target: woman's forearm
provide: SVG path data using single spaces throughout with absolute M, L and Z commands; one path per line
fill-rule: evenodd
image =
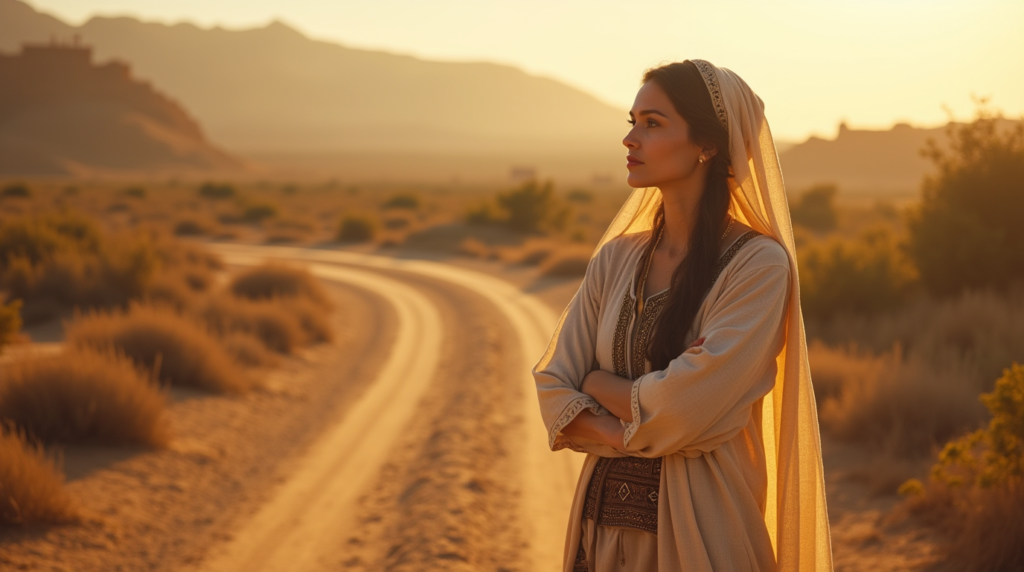
M 601 370 L 594 370 L 587 374 L 581 386 L 581 391 L 591 396 L 600 404 L 617 417 L 629 423 L 633 419 L 631 407 L 631 401 L 632 381 Z
M 623 447 L 624 429 L 619 419 L 610 415 L 597 415 L 586 408 L 578 414 L 575 419 L 565 426 L 561 432 L 570 437 L 580 437 L 604 444 L 619 450 Z

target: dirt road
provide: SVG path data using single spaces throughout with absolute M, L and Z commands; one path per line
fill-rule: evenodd
M 281 247 L 218 245 L 217 250 L 232 264 L 253 264 L 271 257 L 305 263 L 317 277 L 366 289 L 390 302 L 398 318 L 398 334 L 375 380 L 338 423 L 327 429 L 264 505 L 191 571 L 254 571 L 352 569 L 427 569 L 556 570 L 560 560 L 569 505 L 582 458 L 574 453 L 549 453 L 529 371 L 545 347 L 557 318 L 548 307 L 502 280 L 481 273 L 427 261 L 394 259 L 346 252 Z

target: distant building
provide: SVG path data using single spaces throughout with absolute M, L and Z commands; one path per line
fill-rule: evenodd
M 25 44 L 17 54 L 0 54 L 0 174 L 65 174 L 94 168 L 108 171 L 235 168 L 240 163 L 207 143 L 198 124 L 180 105 L 157 91 L 148 83 L 133 79 L 129 65 L 117 60 L 99 65 L 93 64 L 91 47 L 80 44 L 77 37 L 71 43 Z

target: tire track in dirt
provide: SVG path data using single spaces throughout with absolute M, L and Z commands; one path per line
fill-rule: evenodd
M 310 571 L 320 568 L 320 556 L 331 553 L 332 542 L 352 527 L 350 507 L 355 497 L 378 471 L 388 450 L 416 409 L 423 392 L 435 376 L 441 341 L 428 333 L 441 331 L 441 321 L 435 307 L 411 288 L 382 276 L 357 270 L 313 264 L 308 268 L 319 277 L 348 283 L 379 294 L 391 302 L 398 316 L 398 332 L 389 357 L 382 365 L 377 378 L 338 424 L 328 429 L 299 464 L 292 475 L 268 502 L 232 536 L 232 540 L 208 556 L 198 570 L 224 572 L 235 570 L 248 572 L 297 570 Z M 264 257 L 228 253 L 224 259 L 231 264 L 258 264 Z
M 429 480 L 412 480 L 399 492 L 387 492 L 379 486 L 361 501 L 361 509 L 366 516 L 361 528 L 390 531 L 385 534 L 406 540 L 393 544 L 385 558 L 374 552 L 381 543 L 357 535 L 349 536 L 349 546 L 336 552 L 351 555 L 340 562 L 353 568 L 378 569 L 456 569 L 465 563 L 467 569 L 518 570 L 558 570 L 563 550 L 567 515 L 583 457 L 569 453 L 550 454 L 536 401 L 530 368 L 543 351 L 556 321 L 554 313 L 542 303 L 508 283 L 482 273 L 428 261 L 397 259 L 346 252 L 284 247 L 255 247 L 221 244 L 217 249 L 226 254 L 235 253 L 377 270 L 404 281 L 426 289 L 423 279 L 429 279 L 459 302 L 444 313 L 463 316 L 462 322 L 480 323 L 479 328 L 504 327 L 508 330 L 498 358 L 477 359 L 478 378 L 496 370 L 506 372 L 511 393 L 500 401 L 503 406 L 494 411 L 481 403 L 498 403 L 493 396 L 468 397 L 477 420 L 465 426 L 450 425 L 453 419 L 469 419 L 466 413 L 439 415 L 428 438 L 405 440 L 405 447 L 417 449 L 426 457 L 405 459 L 401 464 L 389 463 L 378 482 L 402 481 L 402 475 L 438 469 L 424 459 L 441 459 L 459 467 L 458 447 L 478 448 L 481 458 L 506 476 L 481 476 L 482 481 L 462 480 L 467 491 L 482 487 L 485 481 L 503 490 L 480 494 L 491 503 L 495 495 L 514 500 L 511 507 L 481 509 L 486 503 L 460 505 L 452 494 L 458 471 L 446 473 L 444 482 L 432 488 Z M 466 524 L 503 540 L 497 543 L 472 540 L 457 533 L 445 536 L 422 529 L 421 524 L 435 522 L 434 532 L 449 528 L 466 531 Z M 405 502 L 432 496 L 443 498 L 422 512 L 401 512 L 405 506 L 394 505 L 386 511 L 382 508 L 389 498 Z M 464 402 L 441 400 L 422 411 L 453 411 L 465 407 Z M 468 315 L 458 310 L 468 302 L 467 290 L 484 303 Z M 487 518 L 513 523 L 514 534 L 487 524 Z M 457 550 L 434 550 L 429 547 L 470 544 L 474 547 Z M 422 555 L 432 554 L 448 562 L 428 564 Z M 445 361 L 468 367 L 470 356 Z M 387 524 L 387 518 L 404 518 L 404 526 Z M 482 523 L 467 515 L 466 510 L 485 515 Z M 441 375 L 438 384 L 467 374 Z M 457 329 L 447 328 L 446 336 L 461 339 Z M 440 527 L 439 515 L 455 515 Z M 519 556 L 501 555 L 510 546 Z M 494 339 L 492 333 L 469 340 Z M 498 556 L 490 559 L 479 556 L 489 551 Z M 489 356 L 485 348 L 477 348 L 479 355 Z M 507 360 L 495 368 L 492 359 Z M 466 443 L 459 443 L 462 437 L 475 435 Z
M 433 300 L 444 318 L 444 342 L 437 377 L 422 400 L 420 410 L 405 430 L 403 438 L 390 453 L 387 464 L 355 508 L 358 525 L 340 544 L 329 570 L 409 572 L 432 571 L 529 571 L 528 548 L 518 510 L 522 482 L 517 477 L 515 449 L 523 419 L 521 406 L 524 396 L 514 370 L 521 361 L 513 332 L 489 303 L 472 293 L 436 280 L 405 277 L 404 281 Z

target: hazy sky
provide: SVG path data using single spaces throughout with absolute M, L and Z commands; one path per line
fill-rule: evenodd
M 833 138 L 840 120 L 859 128 L 887 127 L 898 120 L 928 127 L 945 122 L 944 104 L 961 120 L 973 115 L 972 94 L 991 97 L 995 106 L 1014 116 L 1024 115 L 1024 0 L 783 0 L 774 2 L 727 0 L 633 2 L 602 0 L 287 0 L 30 0 L 33 6 L 77 25 L 93 15 L 129 15 L 167 22 L 190 21 L 203 26 L 254 27 L 278 18 L 316 39 L 335 41 L 351 47 L 379 49 L 431 59 L 492 61 L 514 65 L 534 74 L 552 77 L 580 88 L 624 110 L 631 105 L 643 69 L 664 62 L 700 57 L 739 73 L 762 98 L 775 136 L 798 141 L 811 134 Z

